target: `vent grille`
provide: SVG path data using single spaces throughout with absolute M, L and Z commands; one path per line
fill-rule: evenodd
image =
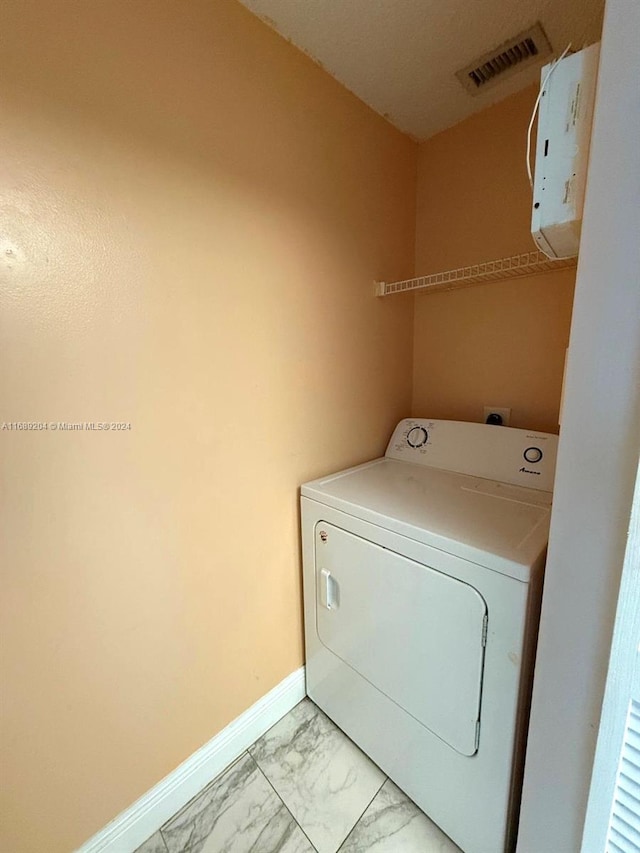
M 552 51 L 551 46 L 540 23 L 536 23 L 533 27 L 511 39 L 457 72 L 456 76 L 470 94 L 475 95 L 488 89 L 497 83 L 533 64 L 537 64 L 551 55 Z
M 636 853 L 640 848 L 640 704 L 632 699 L 629 708 L 625 736 L 618 769 L 618 776 L 611 815 L 606 849 L 607 853 Z

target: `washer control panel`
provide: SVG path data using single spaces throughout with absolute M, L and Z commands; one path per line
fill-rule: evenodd
M 544 455 L 542 449 L 538 447 L 533 446 L 526 449 L 523 454 L 524 461 L 534 464 L 540 462 Z
M 409 418 L 400 422 L 394 431 L 386 451 L 387 457 L 492 480 L 551 492 L 553 488 L 558 437 L 552 434 L 492 425 L 454 421 Z
M 407 432 L 407 442 L 411 448 L 419 448 L 425 445 L 428 440 L 428 432 L 426 428 L 422 426 L 414 426 Z

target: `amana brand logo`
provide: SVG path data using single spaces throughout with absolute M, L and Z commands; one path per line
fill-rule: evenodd
M 534 474 L 539 476 L 541 472 L 539 471 L 527 469 L 524 467 L 522 467 L 518 470 L 521 472 L 530 474 Z

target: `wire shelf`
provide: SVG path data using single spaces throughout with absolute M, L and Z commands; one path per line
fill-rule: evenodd
M 577 258 L 561 259 L 551 259 L 538 250 L 508 257 L 428 275 L 390 283 L 380 281 L 376 282 L 376 296 L 385 296 L 417 290 L 432 292 L 467 287 L 492 281 L 536 275 L 548 272 L 575 267 L 577 263 Z

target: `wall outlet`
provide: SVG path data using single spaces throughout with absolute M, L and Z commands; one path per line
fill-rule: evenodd
M 486 423 L 488 417 L 492 414 L 496 414 L 502 417 L 502 426 L 508 426 L 510 422 L 511 412 L 511 408 L 495 406 L 488 406 L 484 405 L 484 413 L 483 422 Z

